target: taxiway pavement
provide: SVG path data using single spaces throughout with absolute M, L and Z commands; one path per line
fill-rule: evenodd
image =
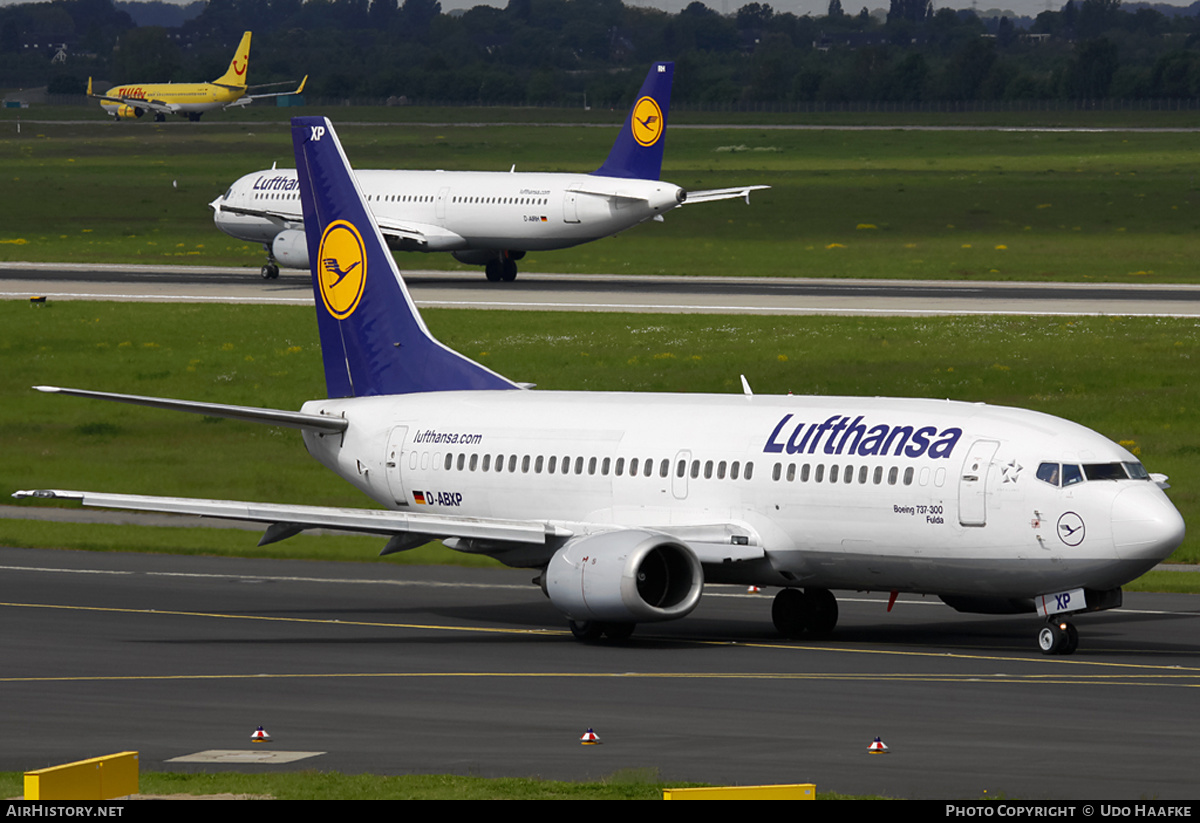
M 1100 284 L 754 278 L 656 277 L 522 273 L 514 283 L 490 283 L 478 272 L 442 272 L 415 270 L 404 274 L 414 299 L 422 308 L 437 307 L 536 310 L 794 315 L 815 314 L 923 316 L 957 314 L 1200 316 L 1200 286 L 1184 284 Z M 286 271 L 276 280 L 265 281 L 249 269 L 0 263 L 0 299 L 25 299 L 40 295 L 52 300 L 135 300 L 173 302 L 216 302 L 311 305 L 313 299 L 308 274 Z
M 1125 609 L 1079 617 L 1080 648 L 1072 657 L 1043 657 L 1034 647 L 1035 617 L 962 616 L 933 600 L 902 597 L 890 615 L 881 596 L 843 596 L 839 629 L 828 642 L 783 642 L 771 630 L 769 596 L 723 586 L 707 591 L 697 612 L 682 621 L 644 627 L 625 645 L 580 645 L 525 571 L 406 567 L 387 562 L 356 564 L 0 549 L 0 730 L 0 770 L 22 770 L 128 749 L 140 751 L 143 770 L 248 771 L 315 769 L 387 774 L 428 773 L 594 780 L 629 770 L 671 781 L 727 783 L 815 782 L 818 790 L 912 798 L 1195 799 L 1200 762 L 1193 725 L 1200 683 L 1200 596 L 1127 594 Z M 196 753 L 233 750 L 243 761 L 180 762 Z M 271 744 L 252 744 L 249 736 L 260 724 L 274 737 Z M 580 746 L 579 737 L 590 726 L 602 737 L 600 746 Z M 887 755 L 867 754 L 876 735 L 891 748 Z M 308 753 L 285 763 L 285 752 Z

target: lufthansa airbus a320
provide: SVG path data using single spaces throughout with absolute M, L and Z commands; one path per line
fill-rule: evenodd
M 760 185 L 690 192 L 660 179 L 674 63 L 654 63 L 605 163 L 593 173 L 484 172 L 460 171 L 360 170 L 355 175 L 388 247 L 396 251 L 448 252 L 465 265 L 483 265 L 489 281 L 511 281 L 517 277 L 518 262 L 527 252 L 563 249 L 613 235 L 684 205 L 736 198 L 748 199 L 750 191 L 768 188 Z M 277 278 L 280 266 L 308 270 L 309 257 L 296 170 L 271 168 L 243 176 L 211 204 L 215 225 L 230 236 L 264 245 L 269 258 L 260 271 L 264 279 Z

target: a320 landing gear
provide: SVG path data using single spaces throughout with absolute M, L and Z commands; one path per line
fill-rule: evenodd
M 1079 637 L 1077 629 L 1071 622 L 1064 620 L 1058 620 L 1046 624 L 1039 630 L 1037 638 L 1038 646 L 1045 655 L 1070 655 L 1077 649 Z
M 488 261 L 485 265 L 485 273 L 488 280 L 492 282 L 510 282 L 516 279 L 517 273 L 517 265 L 514 259 L 508 256 L 500 258 L 495 258 Z
M 260 272 L 262 279 L 267 280 L 277 279 L 279 276 L 279 267 L 273 253 L 272 243 L 263 243 L 263 247 L 266 252 L 268 260 L 261 268 Z
M 832 632 L 838 619 L 838 609 L 836 599 L 829 590 L 818 588 L 805 589 L 785 588 L 776 595 L 772 607 L 772 618 L 775 626 L 780 633 L 789 638 L 798 638 L 806 633 L 816 636 L 825 636 Z

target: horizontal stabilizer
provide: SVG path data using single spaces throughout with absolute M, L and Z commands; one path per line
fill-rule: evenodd
M 684 205 L 730 199 L 743 198 L 749 205 L 749 196 L 751 191 L 768 189 L 772 187 L 765 185 L 747 186 L 688 192 Z
M 204 415 L 327 433 L 340 433 L 346 430 L 348 423 L 344 418 L 309 414 L 291 411 L 131 395 L 47 386 L 35 386 L 36 391 L 112 401 Z
M 569 191 L 617 200 L 624 200 L 632 202 L 648 202 L 648 197 L 643 193 L 634 194 L 623 190 L 620 184 L 614 181 L 614 185 L 604 185 L 604 178 L 594 178 L 586 183 L 570 186 Z

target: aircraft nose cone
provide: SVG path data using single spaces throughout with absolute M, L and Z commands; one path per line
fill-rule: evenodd
M 1164 560 L 1181 544 L 1185 533 L 1185 525 L 1181 515 L 1162 491 L 1152 483 L 1146 482 L 1130 485 L 1119 493 L 1113 502 L 1111 519 L 1114 544 L 1117 555 L 1123 559 Z

